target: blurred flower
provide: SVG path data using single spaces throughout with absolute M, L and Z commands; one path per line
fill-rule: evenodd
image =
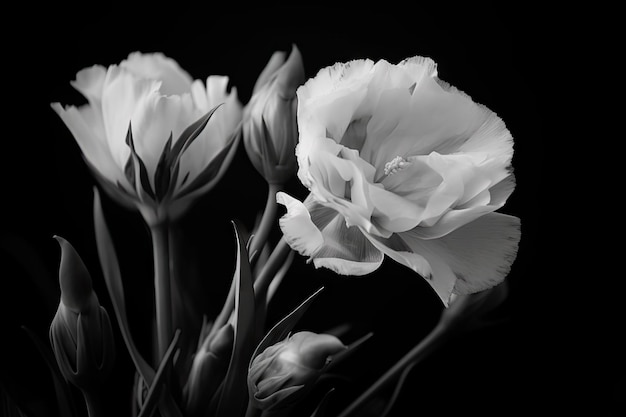
M 290 246 L 312 259 L 316 267 L 327 267 L 341 274 L 362 275 L 374 271 L 381 265 L 384 254 L 412 269 L 426 279 L 446 305 L 452 293 L 465 294 L 480 291 L 501 282 L 507 274 L 516 255 L 520 234 L 519 218 L 493 212 L 505 204 L 515 185 L 510 165 L 513 152 L 513 140 L 503 121 L 487 108 L 473 102 L 468 96 L 437 78 L 436 64 L 428 58 L 414 57 L 393 65 L 385 61 L 358 60 L 325 68 L 297 90 L 299 141 L 296 152 L 299 165 L 298 177 L 311 192 L 304 204 L 281 192 L 276 199 L 287 207 L 288 212 L 280 221 L 281 228 Z
M 86 161 L 105 190 L 125 206 L 138 207 L 148 224 L 180 216 L 188 207 L 192 200 L 212 187 L 233 153 L 236 129 L 241 120 L 242 110 L 234 87 L 227 93 L 228 76 L 210 76 L 205 83 L 191 78 L 175 61 L 159 53 L 143 54 L 135 52 L 118 65 L 112 65 L 107 68 L 97 65 L 81 70 L 71 84 L 88 99 L 88 104 L 78 107 L 53 103 L 52 108 L 59 114 L 79 145 Z M 213 115 L 210 111 L 223 104 Z
M 295 173 L 296 167 L 295 148 L 298 135 L 296 117 L 297 103 L 296 90 L 305 80 L 304 69 L 301 54 L 295 45 L 286 61 L 284 52 L 275 52 L 260 75 L 253 90 L 253 96 L 244 111 L 243 134 L 244 145 L 250 160 L 259 173 L 271 184 L 284 183 Z
M 196 415 L 207 406 L 215 392 L 221 383 L 228 369 L 234 338 L 234 330 L 231 324 L 226 324 L 211 338 L 206 338 L 194 356 L 186 387 L 185 386 L 186 398 L 186 410 L 192 415 Z
M 91 277 L 80 257 L 71 244 L 61 237 L 55 237 L 61 246 L 62 254 L 59 272 L 59 281 L 61 289 L 61 298 L 58 309 L 50 327 L 50 339 L 57 362 L 65 379 L 84 390 L 97 389 L 98 385 L 105 379 L 113 366 L 115 350 L 111 324 L 106 310 L 100 306 L 98 299 L 92 287 Z
M 256 407 L 263 410 L 281 408 L 294 402 L 307 392 L 318 379 L 330 362 L 332 356 L 346 349 L 339 339 L 331 335 L 325 334 L 318 334 L 306 331 L 302 331 L 289 336 L 283 341 L 269 347 L 252 360 L 248 374 L 248 382 L 251 398 Z

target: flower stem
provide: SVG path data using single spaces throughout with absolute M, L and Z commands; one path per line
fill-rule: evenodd
M 435 350 L 442 343 L 447 340 L 450 335 L 445 326 L 437 325 L 430 333 L 391 368 L 384 374 L 371 386 L 345 409 L 338 417 L 348 417 L 364 406 L 368 400 L 369 400 L 389 384 L 397 379 L 409 365 L 421 361 Z
M 103 408 L 104 403 L 98 394 L 98 390 L 81 390 L 85 401 L 89 417 L 103 417 L 107 415 L 106 411 Z
M 168 348 L 172 335 L 171 293 L 169 253 L 169 228 L 167 223 L 163 222 L 150 226 L 152 236 L 154 265 L 156 322 L 157 330 L 157 347 L 158 357 L 154 363 L 158 364 Z
M 266 242 L 275 220 L 277 210 L 276 193 L 282 189 L 282 185 L 278 184 L 269 184 L 267 201 L 261 220 L 252 240 L 249 251 L 251 267 L 253 266 L 258 258 L 262 249 Z

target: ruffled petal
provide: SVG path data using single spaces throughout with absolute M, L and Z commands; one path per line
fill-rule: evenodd
M 452 292 L 459 294 L 466 294 L 481 291 L 500 283 L 507 275 L 516 256 L 520 235 L 520 221 L 517 217 L 496 213 L 489 213 L 439 239 L 425 240 L 419 238 L 414 232 L 406 232 L 399 235 L 412 252 L 422 255 L 428 262 L 432 270 L 432 277 L 428 281 L 443 301 L 447 303 Z
M 383 254 L 371 244 L 358 227 L 347 227 L 344 218 L 335 211 L 309 199 L 304 204 L 283 193 L 277 193 L 277 202 L 286 206 L 288 211 L 279 221 L 280 226 L 286 240 L 289 245 L 303 255 L 308 256 L 317 268 L 324 267 L 343 275 L 364 275 L 374 271 L 380 266 L 383 260 Z
M 121 67 L 129 71 L 139 78 L 151 80 L 157 80 L 162 82 L 160 92 L 165 95 L 182 95 L 191 91 L 192 77 L 179 66 L 177 62 L 161 53 L 155 53 L 143 54 L 139 52 L 134 52 L 129 54 L 128 58 L 120 63 Z

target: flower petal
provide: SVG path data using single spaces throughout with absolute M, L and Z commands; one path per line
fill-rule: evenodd
M 103 140 L 99 138 L 93 120 L 97 117 L 94 113 L 92 108 L 88 104 L 78 109 L 74 106 L 68 106 L 64 108 L 58 103 L 52 103 L 51 107 L 61 118 L 74 137 L 87 161 L 94 167 L 108 180 L 115 185 L 118 181 L 123 184 L 128 184 L 121 168 L 113 159 L 108 146 Z
M 114 161 L 120 166 L 124 167 L 130 153 L 125 140 L 131 118 L 138 107 L 144 106 L 150 96 L 159 95 L 160 82 L 140 79 L 118 66 L 111 66 L 108 70 L 103 90 L 102 101 L 102 112 L 107 141 Z M 165 135 L 165 140 L 169 135 L 169 131 Z
M 344 218 L 334 210 L 315 202 L 310 198 L 305 201 L 306 205 L 283 193 L 277 193 L 277 201 L 287 207 L 288 213 L 279 220 L 280 227 L 289 245 L 300 253 L 311 258 L 316 268 L 325 267 L 343 275 L 364 275 L 377 269 L 383 261 L 383 254 L 371 244 L 358 227 L 348 227 Z
M 139 52 L 134 52 L 129 54 L 128 58 L 120 63 L 121 67 L 129 71 L 139 78 L 150 80 L 157 80 L 162 82 L 160 90 L 162 94 L 169 95 L 181 95 L 191 91 L 192 77 L 179 66 L 177 62 L 161 53 L 155 53 L 143 54 Z
M 279 219 L 279 225 L 286 241 L 292 249 L 296 250 L 302 255 L 311 257 L 320 249 L 324 242 L 322 234 L 312 221 L 309 212 L 303 203 L 283 192 L 279 192 L 276 195 L 276 202 L 283 205 L 287 208 L 287 213 Z
M 428 281 L 443 301 L 447 303 L 452 292 L 459 294 L 466 294 L 480 291 L 491 287 L 501 282 L 506 276 L 516 255 L 520 236 L 520 223 L 519 218 L 498 213 L 489 213 L 439 239 L 425 240 L 419 238 L 414 232 L 407 232 L 400 234 L 401 238 L 412 251 L 421 255 L 427 260 L 432 269 L 432 276 Z
M 86 68 L 78 72 L 75 80 L 70 82 L 72 86 L 87 98 L 92 106 L 96 102 L 100 102 L 102 97 L 103 89 L 107 71 L 105 67 L 98 65 L 91 66 L 93 67 Z

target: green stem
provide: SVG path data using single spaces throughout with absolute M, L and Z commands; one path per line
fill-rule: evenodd
M 157 357 L 154 364 L 158 365 L 161 359 L 167 350 L 173 334 L 172 327 L 170 274 L 169 251 L 169 228 L 167 223 L 163 222 L 150 226 L 152 237 L 154 262 L 155 296 L 158 359 Z
M 251 267 L 253 266 L 258 258 L 262 249 L 266 242 L 275 220 L 277 210 L 276 193 L 282 189 L 282 185 L 278 184 L 269 184 L 267 201 L 260 223 L 252 239 L 249 251 Z
M 450 335 L 445 326 L 437 325 L 428 335 L 383 375 L 348 407 L 337 417 L 348 417 L 360 409 L 375 395 L 389 384 L 396 380 L 409 365 L 422 360 L 434 351 L 442 343 L 447 339 Z

